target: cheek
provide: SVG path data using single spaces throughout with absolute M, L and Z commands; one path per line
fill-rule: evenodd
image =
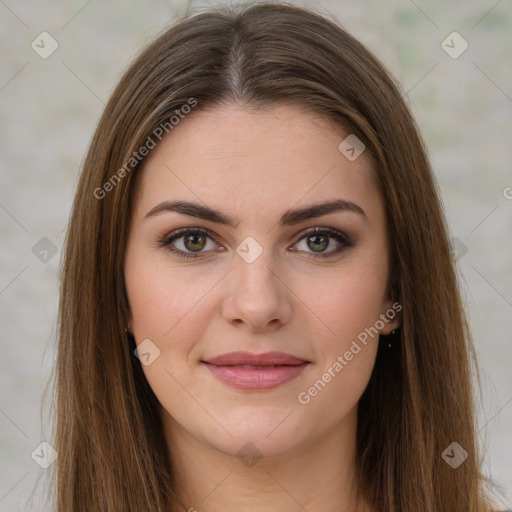
M 315 337 L 316 361 L 316 368 L 298 392 L 297 400 L 308 414 L 310 428 L 323 429 L 340 421 L 356 406 L 368 383 L 374 367 L 380 337 L 374 325 L 379 318 L 382 304 L 381 299 L 386 284 L 368 272 L 355 272 L 350 274 L 340 274 L 337 280 L 330 281 L 329 293 L 316 293 L 311 297 L 315 312 L 326 327 Z
M 196 280 L 192 283 L 189 276 L 185 276 L 178 270 L 170 271 L 167 262 L 144 257 L 144 252 L 128 253 L 125 269 L 125 279 L 132 319 L 131 324 L 137 346 L 147 339 L 151 340 L 151 349 L 156 356 L 148 365 L 143 364 L 142 369 L 150 386 L 157 396 L 160 402 L 166 405 L 166 400 L 173 396 L 173 403 L 187 403 L 187 396 L 182 389 L 192 387 L 193 363 L 188 361 L 188 355 L 201 336 L 204 321 L 205 296 L 214 283 L 211 277 Z
M 318 365 L 307 387 L 302 389 L 306 394 L 302 403 L 315 399 L 317 406 L 323 403 L 332 414 L 334 410 L 326 404 L 339 404 L 338 413 L 343 415 L 357 403 L 367 384 L 373 370 L 379 339 L 379 333 L 376 324 L 380 317 L 385 299 L 387 280 L 387 261 L 362 257 L 348 262 L 336 271 L 330 272 L 328 277 L 316 280 L 317 287 L 302 290 L 302 296 L 308 297 L 308 304 L 318 319 L 315 337 L 315 348 Z M 320 407 L 317 412 L 323 417 L 324 412 Z
M 156 258 L 146 258 L 143 251 L 127 252 L 125 271 L 125 280 L 132 318 L 131 327 L 137 344 L 147 339 L 154 343 L 160 352 L 158 359 L 150 366 L 144 366 L 143 369 L 151 385 L 154 379 L 168 381 L 170 377 L 162 370 L 167 369 L 185 385 L 189 384 L 190 376 L 194 369 L 194 364 L 190 355 L 194 348 L 204 336 L 206 326 L 211 322 L 212 306 L 212 293 L 221 276 L 218 272 L 202 272 L 194 277 L 190 272 L 177 268 L 169 269 L 169 260 L 165 256 Z M 159 367 L 162 371 L 156 372 Z
M 300 293 L 302 297 L 307 297 L 307 303 L 318 320 L 318 327 L 325 333 L 323 350 L 328 353 L 337 352 L 342 349 L 354 339 L 374 326 L 383 310 L 383 306 L 386 300 L 387 275 L 386 262 L 369 262 L 362 259 L 358 262 L 344 265 L 315 281 L 314 287 L 304 280 L 305 289 Z M 372 329 L 373 338 L 377 337 Z
M 201 299 L 207 291 L 210 279 L 206 276 L 192 283 L 186 275 L 178 269 L 170 272 L 165 257 L 153 258 L 145 257 L 143 250 L 128 250 L 125 267 L 125 281 L 132 318 L 132 326 L 136 340 L 143 338 L 154 338 L 161 341 L 174 330 L 185 318 L 195 303 L 199 306 Z

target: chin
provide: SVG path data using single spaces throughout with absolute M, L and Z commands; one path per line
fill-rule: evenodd
M 265 433 L 255 430 L 252 432 L 247 432 L 247 435 L 234 435 L 233 437 L 225 436 L 221 438 L 209 438 L 205 440 L 209 445 L 225 455 L 231 456 L 239 458 L 243 463 L 245 458 L 250 458 L 258 459 L 262 457 L 278 457 L 283 456 L 292 452 L 301 444 L 300 440 L 288 433 L 285 433 L 279 436 L 269 436 Z
M 290 452 L 299 447 L 312 441 L 315 436 L 314 432 L 308 432 L 309 422 L 290 407 L 277 406 L 273 407 L 251 406 L 244 406 L 232 411 L 228 418 L 224 418 L 221 422 L 229 433 L 221 428 L 201 432 L 203 440 L 219 451 L 228 455 L 235 456 L 255 455 L 264 456 L 279 456 Z

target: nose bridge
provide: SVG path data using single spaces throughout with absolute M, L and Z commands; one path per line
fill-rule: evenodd
M 236 249 L 237 255 L 234 264 L 235 268 L 234 277 L 236 281 L 236 286 L 235 291 L 238 295 L 243 294 L 254 294 L 255 302 L 261 294 L 268 300 L 278 295 L 279 281 L 273 268 L 277 265 L 273 257 L 272 251 L 263 247 L 252 239 L 241 243 Z
M 275 260 L 272 251 L 266 249 L 251 237 L 247 237 L 236 249 L 237 254 L 234 260 L 234 268 L 230 278 L 230 292 L 224 301 L 224 315 L 227 321 L 243 321 L 252 329 L 260 329 L 270 324 L 285 323 L 290 319 L 291 307 L 289 294 L 279 275 L 279 264 Z

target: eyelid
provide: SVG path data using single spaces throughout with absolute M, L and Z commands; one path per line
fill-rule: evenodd
M 213 240 L 218 246 L 217 236 L 208 229 L 199 227 L 187 227 L 175 230 L 158 240 L 159 246 L 169 249 L 171 252 L 179 257 L 186 258 L 195 258 L 204 257 L 205 252 L 198 252 L 196 253 L 183 251 L 172 246 L 172 242 L 181 238 L 189 234 L 201 234 Z
M 327 234 L 328 236 L 337 240 L 340 239 L 342 243 L 348 246 L 353 246 L 354 244 L 351 238 L 344 232 L 338 229 L 333 228 L 326 226 L 317 226 L 303 229 L 297 236 L 296 243 L 309 235 L 320 234 Z
M 343 250 L 354 246 L 354 244 L 349 236 L 345 233 L 337 229 L 326 226 L 315 226 L 304 229 L 296 235 L 296 239 L 293 245 L 295 245 L 304 239 L 309 235 L 322 234 L 334 239 L 341 245 L 341 247 L 318 253 L 293 250 L 296 252 L 304 252 L 309 256 L 316 258 L 326 258 L 338 254 Z M 179 257 L 188 258 L 196 258 L 205 257 L 206 252 L 199 251 L 195 253 L 183 251 L 172 246 L 172 242 L 189 234 L 200 234 L 212 239 L 218 246 L 217 235 L 206 228 L 196 227 L 187 227 L 178 229 L 168 234 L 159 240 L 159 245 L 163 247 L 167 247 L 170 251 Z

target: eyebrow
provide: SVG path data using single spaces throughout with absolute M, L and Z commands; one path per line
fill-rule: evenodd
M 279 225 L 284 226 L 290 226 L 298 224 L 309 219 L 317 218 L 331 213 L 347 211 L 359 214 L 369 225 L 369 220 L 365 212 L 360 206 L 353 202 L 341 199 L 310 205 L 304 208 L 287 210 L 281 217 L 279 221 Z M 165 201 L 152 208 L 145 216 L 146 219 L 165 212 L 174 212 L 195 217 L 231 227 L 236 227 L 240 221 L 221 212 L 207 206 L 187 201 L 176 200 L 178 201 Z

